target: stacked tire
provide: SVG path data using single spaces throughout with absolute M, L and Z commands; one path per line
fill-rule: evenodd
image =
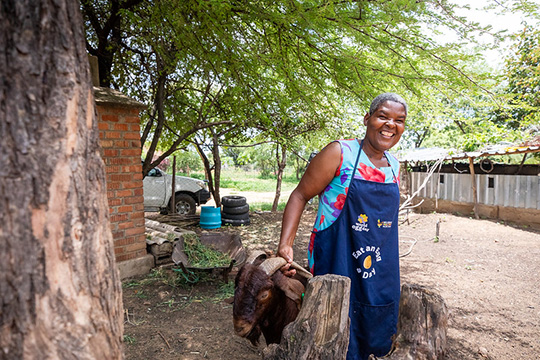
M 222 225 L 228 225 L 237 226 L 248 225 L 250 224 L 249 213 L 249 204 L 247 204 L 246 198 L 242 196 L 225 196 L 221 198 L 222 207 Z

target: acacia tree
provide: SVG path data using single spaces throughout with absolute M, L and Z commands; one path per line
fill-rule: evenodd
M 472 32 L 489 31 L 456 15 L 457 5 L 446 1 L 388 1 L 384 2 L 362 1 L 296 2 L 259 1 L 255 2 L 178 0 L 164 0 L 157 2 L 143 2 L 123 13 L 125 26 L 113 70 L 113 84 L 137 99 L 151 105 L 142 118 L 145 122 L 143 137 L 149 145 L 143 171 L 147 172 L 165 156 L 179 149 L 197 133 L 206 128 L 223 125 L 223 120 L 210 98 L 222 92 L 232 94 L 219 106 L 233 111 L 237 116 L 228 117 L 229 126 L 241 126 L 247 132 L 268 120 L 268 109 L 277 98 L 292 97 L 303 113 L 317 113 L 339 98 L 339 104 L 350 103 L 365 109 L 372 97 L 383 91 L 398 91 L 407 98 L 420 97 L 436 102 L 440 97 L 431 96 L 434 92 L 451 102 L 454 97 L 462 96 L 464 91 L 484 90 L 479 77 L 474 77 L 464 64 L 463 41 L 440 45 L 431 34 L 439 33 L 441 26 L 459 33 L 463 39 L 469 39 Z M 326 118 L 324 126 L 329 126 L 339 115 Z M 163 155 L 152 160 L 155 150 L 161 150 Z M 249 99 L 251 107 L 244 106 Z
M 45 357 L 59 359 L 122 359 L 123 318 L 120 281 L 114 258 L 113 245 L 108 216 L 104 167 L 99 150 L 97 125 L 87 55 L 85 51 L 82 20 L 77 2 L 63 0 L 53 1 L 5 0 L 0 4 L 0 76 L 2 80 L 0 96 L 0 214 L 0 302 L 0 359 L 39 359 Z
M 86 42 L 86 46 L 88 53 L 98 58 L 100 86 L 105 87 L 110 87 L 112 78 L 111 73 L 116 54 L 123 43 L 122 39 L 125 26 L 122 12 L 126 10 L 134 8 L 144 0 L 81 0 L 81 6 L 88 28 L 92 28 L 93 32 L 87 32 L 88 38 Z
M 503 91 L 509 99 L 508 106 L 505 111 L 499 112 L 499 116 L 498 120 L 514 128 L 524 131 L 529 130 L 533 127 L 536 127 L 536 131 L 540 131 L 540 31 L 527 26 L 523 30 L 517 34 L 517 40 L 514 46 L 514 53 L 507 58 L 504 75 L 507 82 L 507 86 Z

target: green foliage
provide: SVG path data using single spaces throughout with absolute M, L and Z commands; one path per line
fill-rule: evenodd
M 277 170 L 276 165 L 275 150 L 275 146 L 272 144 L 265 144 L 258 146 L 252 154 L 253 163 L 257 166 L 261 173 L 260 177 L 263 179 L 268 179 L 272 174 L 276 174 Z
M 506 61 L 505 74 L 505 78 L 507 84 L 503 91 L 508 102 L 505 107 L 497 111 L 496 123 L 504 124 L 516 130 L 539 133 L 540 129 L 540 30 L 527 26 L 521 32 L 516 35 L 516 41 L 513 48 L 514 52 Z
M 230 282 L 221 284 L 216 294 L 213 298 L 213 302 L 217 303 L 234 296 L 235 286 L 234 282 L 230 280 Z
M 135 336 L 128 334 L 124 334 L 123 338 L 123 342 L 126 344 L 131 345 L 137 342 Z
M 127 289 L 132 288 L 134 288 L 140 286 L 140 283 L 137 281 L 133 280 L 129 280 L 129 281 L 122 283 L 122 287 Z
M 156 104 L 160 78 L 164 83 L 163 108 L 149 108 L 144 120 L 151 122 L 161 110 L 168 123 L 160 147 L 174 142 L 175 137 L 208 121 L 230 120 L 239 125 L 235 133 L 240 134 L 247 128 L 262 124 L 272 133 L 272 125 L 295 128 L 312 120 L 320 124 L 347 112 L 343 105 L 354 101 L 355 106 L 366 107 L 371 99 L 382 91 L 407 88 L 410 93 L 419 95 L 427 90 L 440 92 L 451 84 L 454 89 L 470 86 L 472 77 L 463 71 L 460 62 L 465 56 L 460 50 L 460 44 L 438 44 L 428 35 L 439 33 L 443 27 L 459 30 L 470 39 L 471 29 L 481 29 L 455 14 L 458 5 L 445 2 L 437 3 L 401 1 L 375 2 L 329 1 L 322 6 L 317 2 L 279 2 L 265 1 L 241 3 L 230 1 L 163 0 L 158 2 L 142 2 L 136 7 L 122 11 L 124 46 L 118 47 L 113 69 L 115 85 L 143 102 Z M 105 3 L 97 2 L 94 7 L 97 13 L 107 14 Z M 97 41 L 91 26 L 88 26 L 88 38 Z
M 162 151 L 153 164 L 145 164 L 145 169 L 157 165 L 164 158 L 195 141 L 206 149 L 218 146 L 271 142 L 250 151 L 226 146 L 224 160 L 235 166 L 257 166 L 266 177 L 278 172 L 276 149 L 285 149 L 288 155 L 288 166 L 294 166 L 296 176 L 301 176 L 303 164 L 298 160 L 321 148 L 332 139 L 363 137 L 362 118 L 372 98 L 383 91 L 394 91 L 403 95 L 412 105 L 402 147 L 425 146 L 436 143 L 469 149 L 501 139 L 518 138 L 520 130 L 533 128 L 539 121 L 530 99 L 535 97 L 533 90 L 524 99 L 514 96 L 496 122 L 492 114 L 499 106 L 489 93 L 497 82 L 476 54 L 463 50 L 480 34 L 485 35 L 494 31 L 457 15 L 463 7 L 449 1 L 436 2 L 410 1 L 298 1 L 278 2 L 266 0 L 252 2 L 179 0 L 139 1 L 120 3 L 129 7 L 116 11 L 108 1 L 82 1 L 89 47 L 108 49 L 108 61 L 99 63 L 112 66 L 111 80 L 114 87 L 148 105 L 142 116 L 143 138 L 150 160 L 154 152 Z M 528 1 L 512 2 L 512 8 L 539 13 Z M 101 36 L 108 19 L 119 19 L 109 37 Z M 461 35 L 456 42 L 444 42 L 440 36 L 450 30 Z M 527 118 L 517 126 L 514 113 L 528 106 Z M 512 89 L 534 86 L 516 81 Z M 496 33 L 492 41 L 494 48 L 503 37 Z M 515 70 L 508 71 L 522 76 L 517 61 Z M 181 165 L 184 172 L 195 169 L 190 165 Z M 533 42 L 524 42 L 522 48 L 531 49 Z M 195 159 L 185 159 L 192 165 Z
M 184 251 L 189 261 L 191 267 L 198 268 L 214 268 L 227 266 L 231 263 L 231 259 L 227 254 L 223 253 L 201 243 L 199 237 L 195 234 L 183 234 L 184 246 Z
M 194 173 L 190 172 L 189 174 L 187 173 L 178 173 L 178 175 L 185 176 L 186 176 L 197 179 L 201 180 L 205 180 L 205 174 L 203 173 Z
M 189 174 L 193 171 L 199 171 L 203 169 L 202 165 L 201 160 L 199 156 L 195 150 L 191 148 L 187 148 L 189 149 L 185 151 L 179 151 L 175 153 L 176 157 L 176 162 L 177 172 L 181 172 L 184 173 Z

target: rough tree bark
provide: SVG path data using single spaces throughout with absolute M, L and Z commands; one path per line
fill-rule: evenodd
M 2 0 L 0 8 L 0 280 L 0 359 L 122 359 L 122 311 L 120 278 L 115 265 L 112 237 L 109 227 L 104 168 L 99 152 L 97 125 L 87 56 L 85 52 L 82 21 L 78 1 Z
M 222 164 L 220 155 L 219 142 L 219 138 L 220 134 L 216 134 L 215 129 L 210 129 L 212 133 L 212 151 L 214 162 L 214 187 L 213 185 L 214 192 L 212 193 L 216 206 L 217 207 L 221 207 L 220 182 L 221 178 L 221 170 Z
M 427 360 L 444 359 L 447 347 L 447 338 L 448 310 L 442 297 L 433 291 L 419 285 L 411 284 L 403 284 L 400 300 L 398 326 L 397 333 L 395 336 L 390 353 L 384 357 L 378 357 L 370 356 L 371 360 L 379 359 L 392 360 Z
M 339 275 L 324 275 L 315 277 L 309 281 L 300 313 L 295 321 L 288 325 L 283 331 L 281 344 L 271 344 L 263 350 L 263 360 L 288 360 L 292 359 L 301 360 L 337 360 L 346 358 L 349 339 L 349 315 L 350 279 Z

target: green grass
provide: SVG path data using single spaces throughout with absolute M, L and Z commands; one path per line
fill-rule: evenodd
M 258 173 L 252 172 L 245 172 L 240 170 L 235 172 L 227 171 L 222 174 L 221 183 L 221 187 L 226 188 L 231 188 L 240 191 L 271 192 L 276 190 L 277 181 L 276 177 L 261 177 Z M 281 187 L 282 191 L 287 191 L 292 190 L 297 186 L 298 182 L 294 176 L 284 176 Z
M 230 188 L 239 191 L 272 192 L 276 190 L 276 186 L 277 180 L 276 176 L 261 176 L 259 172 L 229 169 L 227 170 L 223 170 L 221 174 L 220 185 L 221 188 Z M 294 174 L 286 174 L 283 178 L 281 189 L 285 191 L 293 190 L 299 182 L 296 178 Z M 190 173 L 190 177 L 201 179 L 204 179 L 204 173 Z M 181 175 L 187 176 L 185 173 Z
M 249 203 L 250 211 L 271 211 L 273 203 L 271 202 L 256 202 L 254 203 Z M 286 203 L 287 202 L 279 202 L 277 211 L 282 211 L 285 209 Z
M 130 345 L 136 343 L 136 338 L 133 336 L 129 334 L 125 334 L 123 337 L 124 343 L 125 343 Z
M 233 297 L 234 295 L 235 286 L 234 281 L 230 281 L 227 283 L 222 283 L 217 292 L 212 300 L 213 302 L 217 303 L 226 299 Z
M 276 189 L 277 179 L 275 175 L 263 176 L 257 171 L 246 171 L 239 169 L 228 169 L 222 171 L 221 175 L 220 188 L 232 189 L 239 192 L 245 191 L 262 192 L 275 192 Z M 297 186 L 299 181 L 293 173 L 286 173 L 283 178 L 281 187 L 281 191 L 291 191 Z M 272 207 L 272 202 L 249 203 L 251 211 L 271 211 Z M 189 176 L 195 178 L 204 179 L 204 173 L 196 173 L 192 172 Z M 286 201 L 281 201 L 278 205 L 278 211 L 283 211 L 286 205 Z
M 184 251 L 192 267 L 199 268 L 207 268 L 228 266 L 231 262 L 231 258 L 227 254 L 223 253 L 201 243 L 199 236 L 195 234 L 183 234 L 184 242 Z

